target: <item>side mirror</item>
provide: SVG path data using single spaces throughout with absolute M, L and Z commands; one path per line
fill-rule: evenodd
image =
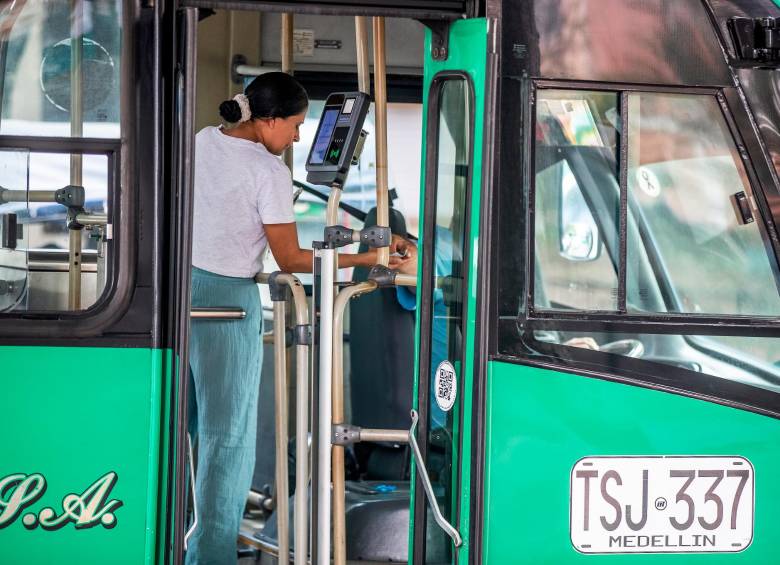
M 594 261 L 601 255 L 601 241 L 599 229 L 591 213 L 590 209 L 572 175 L 564 175 L 561 185 L 559 225 L 559 251 L 561 256 L 570 261 Z

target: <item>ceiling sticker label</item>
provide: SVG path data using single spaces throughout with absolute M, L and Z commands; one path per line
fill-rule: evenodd
M 294 29 L 293 34 L 293 54 L 299 56 L 310 57 L 314 55 L 314 29 Z

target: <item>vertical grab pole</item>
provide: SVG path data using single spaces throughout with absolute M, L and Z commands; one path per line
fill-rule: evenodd
M 289 563 L 289 517 L 288 502 L 289 498 L 287 454 L 288 420 L 287 408 L 288 404 L 286 385 L 285 301 L 284 287 L 279 287 L 271 282 L 272 290 L 277 290 L 272 297 L 273 303 L 274 333 L 274 368 L 275 440 L 276 460 L 275 464 L 276 484 L 276 509 L 278 529 L 278 537 L 279 563 Z
M 82 78 L 84 5 L 82 0 L 71 0 L 71 9 L 72 17 L 70 35 L 70 85 L 71 91 L 70 114 L 70 131 L 71 137 L 83 137 L 83 83 Z M 72 311 L 81 309 L 82 240 L 82 228 L 69 228 L 69 283 L 68 306 Z M 72 155 L 70 157 L 70 185 L 82 186 L 82 155 Z
M 377 181 L 376 186 L 377 216 L 377 227 L 389 227 L 388 164 L 387 127 L 387 106 L 385 40 L 385 22 L 384 17 L 373 17 L 374 78 L 375 94 L 375 113 Z M 389 262 L 389 247 L 382 247 L 377 249 L 377 263 L 386 266 Z
M 336 249 L 332 248 L 320 249 L 321 277 L 319 352 L 318 430 L 317 483 L 317 565 L 330 565 L 331 503 L 331 446 L 332 372 L 333 316 L 335 273 L 337 264 Z M 334 225 L 340 192 L 340 188 L 334 187 L 331 192 L 328 204 L 328 214 L 327 225 Z
M 286 295 L 283 284 L 290 288 L 295 309 L 296 379 L 296 481 L 294 515 L 294 565 L 306 565 L 308 554 L 308 500 L 307 491 L 309 475 L 308 453 L 309 357 L 309 347 L 311 343 L 308 308 L 305 291 L 298 278 L 288 273 L 276 272 L 269 276 L 267 281 L 274 305 L 274 328 L 275 360 L 285 357 L 283 345 L 281 352 L 278 345 L 284 338 L 284 330 Z M 280 459 L 277 450 L 277 462 L 284 460 L 283 479 L 286 482 L 287 472 L 286 458 Z M 281 515 L 280 513 L 279 539 L 280 557 L 282 554 Z M 281 382 L 277 371 L 275 385 Z M 286 417 L 281 423 L 286 430 Z M 281 305 L 278 313 L 276 305 Z M 276 473 L 280 473 L 279 464 Z M 259 275 L 256 280 L 261 283 Z M 277 320 L 282 319 L 282 325 Z M 281 341 L 278 333 L 282 334 Z
M 345 448 L 341 445 L 334 445 L 332 449 L 333 483 L 333 565 L 346 565 L 346 529 L 345 518 L 346 512 L 345 489 Z M 334 426 L 344 423 L 344 390 L 343 367 L 343 339 L 333 339 L 333 349 L 332 422 Z M 376 282 L 368 281 L 348 287 L 339 292 L 335 299 L 333 319 L 333 336 L 343 336 L 344 314 L 348 303 L 353 298 L 374 291 L 377 287 Z
M 290 13 L 283 13 L 281 19 L 282 30 L 281 31 L 281 57 L 282 61 L 281 68 L 282 72 L 293 75 L 294 64 L 293 51 L 294 19 L 294 15 Z M 292 145 L 283 152 L 283 159 L 287 167 L 292 171 L 293 167 L 293 149 Z
M 343 345 L 342 341 L 344 312 L 350 299 L 361 294 L 367 293 L 376 289 L 376 283 L 368 282 L 350 287 L 339 292 L 335 301 L 333 314 L 332 395 L 332 425 L 342 424 L 344 419 Z M 346 549 L 345 454 L 343 446 L 335 445 L 332 448 L 332 473 L 333 489 L 332 493 L 333 539 L 333 565 L 346 565 Z M 370 94 L 370 72 L 369 68 L 367 19 L 359 16 L 355 20 L 359 91 Z M 384 223 L 378 221 L 378 225 L 388 225 L 388 214 L 386 210 Z M 336 222 L 334 209 L 332 213 L 333 226 Z M 377 126 L 378 138 L 381 138 L 380 130 Z M 379 71 L 375 63 L 375 73 Z M 377 152 L 379 156 L 379 140 Z M 387 177 L 385 164 L 385 178 Z
M 294 516 L 294 555 L 295 565 L 306 565 L 308 553 L 308 497 L 307 490 L 309 470 L 308 463 L 308 424 L 309 384 L 308 380 L 309 370 L 309 350 L 311 339 L 309 332 L 309 319 L 305 292 L 299 280 L 294 277 L 290 277 L 295 280 L 291 286 L 295 307 L 298 340 L 296 344 L 296 369 L 297 373 L 296 386 L 296 488 Z M 302 338 L 302 333 L 309 337 L 308 342 Z
M 363 16 L 355 16 L 356 43 L 357 66 L 359 90 L 364 93 L 370 94 L 370 74 L 368 44 L 368 25 L 367 18 Z
M 277 443 L 277 475 L 280 475 L 280 458 L 284 458 L 284 477 L 277 476 L 277 515 L 278 525 L 279 563 L 289 563 L 289 524 L 288 501 L 289 492 L 287 488 L 287 453 L 286 442 L 287 434 L 285 433 L 285 445 L 282 451 Z M 282 425 L 287 432 L 287 400 L 286 387 L 287 381 L 286 352 L 284 347 L 280 353 L 277 344 L 280 338 L 275 335 L 281 325 L 282 341 L 285 327 L 284 306 L 282 306 L 282 319 L 277 322 L 275 309 L 275 323 L 274 327 L 275 341 L 275 368 L 281 360 L 285 370 L 280 374 L 275 370 L 277 376 L 275 386 L 284 389 L 284 395 L 276 394 L 277 402 L 284 402 L 284 421 L 280 421 L 277 416 L 277 426 Z M 283 13 L 281 17 L 281 46 L 282 72 L 293 75 L 293 36 L 294 16 L 289 13 Z M 293 149 L 292 145 L 283 152 L 283 160 L 288 169 L 292 172 L 293 168 Z M 282 480 L 285 486 L 283 506 L 279 493 Z M 296 490 L 296 503 L 301 496 L 301 491 Z M 296 544 L 296 551 L 295 558 L 297 563 L 299 549 Z M 281 407 L 277 407 L 277 414 L 282 411 Z M 296 541 L 299 535 L 296 528 Z

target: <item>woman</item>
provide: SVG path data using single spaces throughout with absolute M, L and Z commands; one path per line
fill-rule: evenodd
M 238 306 L 247 312 L 242 321 L 199 321 L 192 324 L 190 358 L 192 377 L 190 429 L 198 442 L 198 463 L 195 491 L 198 525 L 188 543 L 186 563 L 235 563 L 238 530 L 254 468 L 257 404 L 262 356 L 262 310 L 254 275 L 262 270 L 262 257 L 268 245 L 281 269 L 287 272 L 311 272 L 313 251 L 300 248 L 293 213 L 291 174 L 278 156 L 299 139 L 299 127 L 303 124 L 308 104 L 307 93 L 293 77 L 279 72 L 260 75 L 238 97 L 220 104 L 220 115 L 231 127 L 206 127 L 196 135 L 195 156 L 192 306 Z M 377 260 L 374 251 L 355 255 L 339 254 L 339 267 L 370 266 Z

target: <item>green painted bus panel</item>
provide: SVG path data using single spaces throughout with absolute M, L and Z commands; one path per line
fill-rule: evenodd
M 168 510 L 176 507 L 175 489 L 171 489 L 173 478 L 170 473 L 175 470 L 179 452 L 177 448 L 175 424 L 178 420 L 178 382 L 176 378 L 178 373 L 179 359 L 177 355 L 174 359 L 172 350 L 165 350 L 165 376 L 164 383 L 161 425 L 160 430 L 160 481 L 158 490 L 157 511 L 157 563 L 173 563 L 173 536 L 175 525 L 175 513 Z M 171 534 L 170 544 L 165 544 L 166 528 Z M 164 493 L 169 493 L 170 501 Z
M 471 424 L 473 382 L 469 375 L 474 375 L 474 340 L 476 321 L 476 305 L 479 226 L 481 199 L 486 72 L 487 58 L 488 22 L 483 18 L 454 21 L 450 27 L 448 58 L 443 61 L 434 61 L 431 56 L 431 32 L 427 28 L 424 48 L 423 131 L 420 211 L 424 210 L 427 153 L 426 138 L 430 87 L 437 74 L 449 71 L 458 71 L 466 74 L 471 80 L 475 103 L 474 107 L 473 158 L 470 209 L 470 235 L 467 243 L 470 261 L 468 288 L 468 301 L 466 308 L 465 354 L 462 372 L 459 379 L 459 392 L 462 396 L 461 410 L 464 415 L 460 451 L 467 456 L 461 458 L 459 469 L 460 481 L 460 515 L 457 527 L 463 539 L 463 544 L 458 553 L 458 562 L 467 562 L 469 557 L 469 546 L 471 463 Z M 416 407 L 419 392 L 419 361 L 417 357 L 420 341 L 420 292 L 417 304 L 414 403 Z M 414 522 L 412 518 L 410 525 L 410 563 L 413 544 Z M 419 233 L 424 234 L 424 219 L 421 213 Z M 418 269 L 418 288 L 421 288 L 421 269 Z M 413 465 L 412 474 L 412 490 L 415 484 L 415 470 Z
M 644 562 L 705 563 L 779 563 L 777 544 L 780 515 L 780 481 L 777 474 L 780 467 L 780 420 L 700 400 L 624 384 L 514 364 L 490 362 L 488 378 L 485 507 L 485 563 L 605 563 L 614 564 Z M 743 456 L 751 462 L 755 471 L 755 509 L 753 542 L 744 552 L 709 554 L 584 555 L 577 552 L 570 543 L 569 520 L 570 473 L 575 463 L 584 456 L 704 455 Z
M 170 390 L 170 353 L 162 350 L 124 348 L 0 347 L 1 379 L 4 392 L 0 481 L 8 477 L 0 491 L 0 563 L 30 565 L 54 562 L 88 564 L 155 563 L 159 541 L 159 513 L 166 508 L 160 481 L 161 457 L 168 442 L 167 427 L 160 427 L 163 414 L 163 393 Z M 26 502 L 16 516 L 12 511 L 19 501 Z M 37 498 L 33 487 L 46 486 Z

